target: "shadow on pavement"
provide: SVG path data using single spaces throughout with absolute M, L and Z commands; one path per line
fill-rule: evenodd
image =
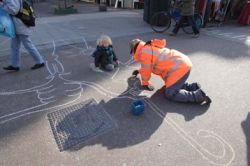
M 247 162 L 249 166 L 250 164 L 250 113 L 248 113 L 248 115 L 245 121 L 242 122 L 241 125 L 244 133 L 246 137 L 247 157 Z
M 160 107 L 162 111 L 165 115 L 168 113 L 177 113 L 183 115 L 185 121 L 189 121 L 193 119 L 197 116 L 204 114 L 209 108 L 209 105 L 201 105 L 193 103 L 180 103 L 167 100 L 165 97 L 164 90 L 165 92 L 165 87 L 163 87 L 157 91 L 150 99 L 155 105 L 160 106 Z
M 208 106 L 204 106 L 192 104 L 187 104 L 172 102 L 166 100 L 163 95 L 163 88 L 155 92 L 151 98 L 145 98 L 145 96 L 140 96 L 142 90 L 139 88 L 140 82 L 138 78 L 130 77 L 128 80 L 128 89 L 116 98 L 114 98 L 107 102 L 102 101 L 99 103 L 108 113 L 117 124 L 118 127 L 105 134 L 102 135 L 95 138 L 92 138 L 83 143 L 73 147 L 70 151 L 78 150 L 86 146 L 94 145 L 99 144 L 108 148 L 108 149 L 123 148 L 135 145 L 145 141 L 149 139 L 161 125 L 166 117 L 168 113 L 173 112 L 184 115 L 186 121 L 189 121 L 193 119 L 197 116 L 204 114 L 209 107 Z M 142 115 L 138 116 L 133 115 L 131 111 L 131 105 L 134 100 L 143 100 L 146 105 L 145 111 Z M 156 105 L 160 108 L 161 113 L 164 117 L 159 116 L 155 111 L 159 111 L 160 110 L 155 110 L 147 103 L 152 103 Z

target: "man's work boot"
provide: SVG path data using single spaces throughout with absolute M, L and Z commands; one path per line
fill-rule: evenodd
M 188 91 L 195 91 L 201 88 L 201 85 L 199 83 L 195 82 L 196 83 L 190 83 L 192 84 L 186 83 L 184 84 L 181 89 L 184 89 Z
M 204 97 L 204 101 L 201 102 L 208 105 L 212 102 L 212 101 L 209 96 L 207 96 L 205 92 L 202 90 L 200 90 L 202 94 Z

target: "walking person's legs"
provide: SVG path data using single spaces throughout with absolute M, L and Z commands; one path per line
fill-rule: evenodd
M 20 36 L 18 35 L 16 35 L 16 37 L 11 39 L 11 58 L 10 56 L 11 65 L 8 66 L 3 68 L 5 70 L 18 71 L 20 66 Z
M 177 34 L 179 30 L 182 25 L 183 21 L 185 20 L 185 16 L 181 16 L 180 20 L 177 22 L 173 30 L 171 30 L 173 31 L 168 34 L 171 36 L 173 36 L 177 35 Z
M 20 38 L 18 34 L 14 39 L 11 40 L 11 65 L 15 67 L 20 67 L 20 45 L 21 47 Z
M 20 35 L 20 39 L 22 42 L 27 51 L 28 51 L 34 60 L 36 64 L 30 69 L 36 69 L 44 66 L 44 61 L 42 57 L 34 45 L 29 37 L 30 36 L 24 35 Z
M 194 19 L 194 16 L 188 16 L 187 18 L 189 23 L 192 27 L 193 33 L 194 31 L 194 36 L 192 37 L 199 37 L 199 33 L 200 33 L 198 28 Z

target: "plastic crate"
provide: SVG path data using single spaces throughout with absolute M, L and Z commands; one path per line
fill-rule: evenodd
M 143 101 L 139 100 L 137 100 L 133 102 L 132 105 L 132 113 L 137 116 L 142 114 L 144 111 L 144 106 L 145 108 Z

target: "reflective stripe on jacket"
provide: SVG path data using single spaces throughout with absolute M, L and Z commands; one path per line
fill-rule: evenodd
M 144 45 L 146 44 L 144 42 L 140 42 L 137 48 L 134 56 L 135 60 L 140 62 L 141 63 L 141 67 L 139 70 L 141 76 L 142 84 L 143 85 L 149 85 L 149 81 L 151 77 L 151 73 L 161 76 L 165 83 L 165 87 L 169 87 L 175 83 L 187 73 L 191 69 L 192 65 L 191 61 L 190 60 L 187 56 L 180 52 L 176 50 L 172 50 L 167 48 L 165 48 L 166 44 L 166 40 L 164 39 L 154 39 L 153 41 L 152 39 L 151 44 Z

